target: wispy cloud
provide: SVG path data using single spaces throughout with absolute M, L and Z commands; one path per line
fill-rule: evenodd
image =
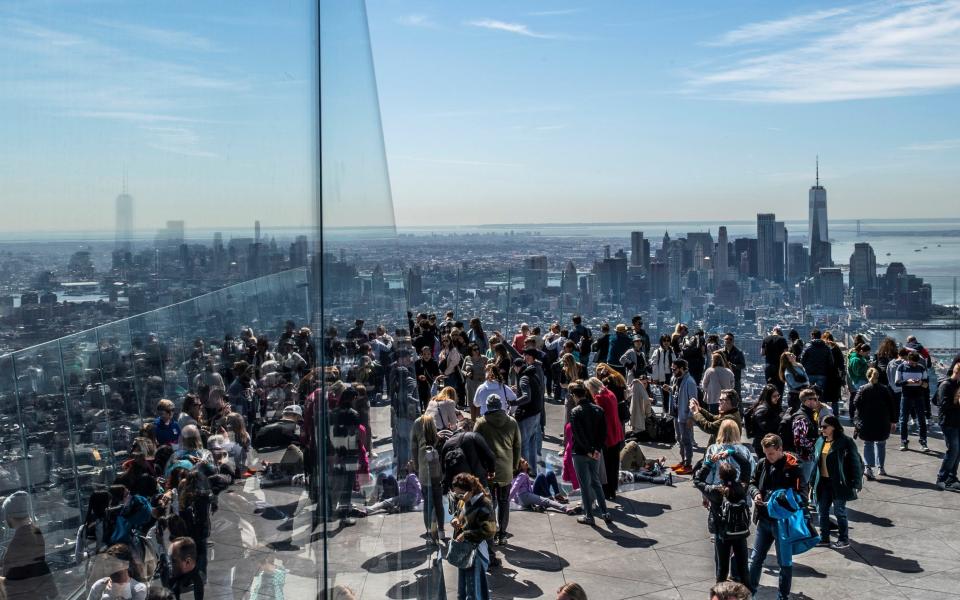
M 94 20 L 93 24 L 119 32 L 142 43 L 153 44 L 173 49 L 210 52 L 219 50 L 218 46 L 208 39 L 189 32 L 151 27 L 118 21 L 110 20 Z
M 570 8 L 566 9 L 561 9 L 527 12 L 527 16 L 563 16 L 581 13 L 585 10 L 582 8 Z
M 814 12 L 778 21 L 769 21 L 742 26 L 719 38 L 726 45 L 745 45 L 762 41 L 776 44 L 776 49 L 762 47 L 719 60 L 713 67 L 690 78 L 688 92 L 729 100 L 781 103 L 809 103 L 928 94 L 960 86 L 960 0 L 884 2 Z
M 429 16 L 422 14 L 411 14 L 407 15 L 401 16 L 396 20 L 398 24 L 410 27 L 435 28 L 438 25 Z
M 555 34 L 549 34 L 537 32 L 532 30 L 525 24 L 508 22 L 492 19 L 471 20 L 466 24 L 475 27 L 506 32 L 533 38 L 546 39 L 557 39 L 559 36 Z
M 953 138 L 926 142 L 914 143 L 902 147 L 902 149 L 910 151 L 943 151 L 960 149 L 960 138 Z
M 767 41 L 784 36 L 814 30 L 823 26 L 824 22 L 846 14 L 850 12 L 850 8 L 833 8 L 785 18 L 748 24 L 728 32 L 715 41 L 709 42 L 710 45 L 728 45 L 758 43 Z

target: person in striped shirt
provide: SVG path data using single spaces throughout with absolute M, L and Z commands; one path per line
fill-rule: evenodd
M 926 366 L 920 363 L 920 356 L 918 352 L 912 351 L 907 355 L 907 360 L 898 367 L 896 373 L 895 384 L 902 389 L 900 420 L 901 451 L 907 451 L 909 442 L 908 437 L 909 433 L 908 420 L 911 412 L 915 412 L 919 428 L 919 441 L 923 452 L 929 452 L 927 445 L 927 429 L 925 405 L 925 397 L 929 395 L 929 381 Z

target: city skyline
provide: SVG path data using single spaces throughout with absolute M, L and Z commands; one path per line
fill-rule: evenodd
M 426 214 L 436 224 L 670 221 L 681 204 L 703 221 L 748 219 L 757 212 L 776 212 L 786 223 L 806 216 L 804 189 L 814 183 L 814 156 L 820 155 L 822 183 L 831 189 L 834 218 L 898 217 L 904 197 L 921 206 L 910 213 L 933 218 L 955 206 L 960 175 L 954 167 L 960 146 L 958 46 L 950 35 L 960 23 L 960 3 L 954 0 L 781 7 L 743 1 L 719 11 L 706 3 L 677 7 L 605 3 L 591 6 L 497 3 L 475 6 L 370 1 L 370 31 L 394 210 L 388 210 L 390 189 L 380 184 L 352 189 L 324 210 L 339 210 L 327 224 L 360 225 L 376 211 L 380 224 L 420 224 Z M 124 170 L 137 203 L 135 229 L 156 229 L 172 217 L 201 228 L 240 227 L 253 217 L 287 227 L 313 224 L 315 106 L 311 93 L 315 80 L 309 8 L 293 4 L 281 15 L 251 4 L 232 17 L 109 2 L 94 5 L 53 2 L 50 10 L 35 11 L 16 4 L 0 6 L 0 106 L 8 116 L 0 130 L 9 143 L 0 153 L 4 186 L 0 198 L 8 206 L 27 202 L 44 210 L 15 212 L 0 227 L 3 231 L 108 229 Z M 447 212 L 453 205 L 484 206 L 484 210 Z M 371 203 L 382 209 L 365 213 L 348 208 Z M 372 118 L 366 108 L 349 130 Z

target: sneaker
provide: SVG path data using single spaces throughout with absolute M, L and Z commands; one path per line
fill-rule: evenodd
M 874 473 L 872 467 L 867 467 L 864 474 L 869 481 L 874 481 L 875 479 Z
M 882 465 L 879 469 L 879 474 L 884 477 L 889 476 Z
M 909 450 L 908 449 L 908 442 L 901 442 L 900 449 L 901 452 Z
M 946 491 L 960 492 L 960 481 L 954 481 L 946 485 Z
M 927 443 L 921 443 L 921 446 L 922 452 L 926 453 L 930 452 L 930 450 L 926 444 Z
M 839 540 L 829 545 L 833 550 L 841 550 L 849 548 L 850 546 L 849 542 L 845 540 Z
M 694 469 L 690 466 L 685 465 L 678 469 L 674 469 L 675 473 L 679 475 L 687 475 L 692 473 Z
M 671 466 L 670 469 L 675 470 L 675 471 L 680 469 L 683 468 L 684 464 L 683 465 L 682 461 Z
M 562 494 L 557 494 L 559 495 L 554 496 L 554 500 L 562 504 L 568 504 L 569 500 L 566 496 Z
M 671 486 L 673 486 L 673 473 L 669 472 L 667 476 L 667 480 L 666 485 Z
M 577 518 L 577 522 L 581 524 L 589 525 L 593 526 L 595 523 L 594 519 L 590 517 L 584 516 L 582 516 Z
M 822 539 L 818 542 L 817 547 L 830 547 L 831 545 L 830 541 L 827 539 Z
M 939 490 L 943 491 L 946 490 L 947 485 L 945 481 L 940 480 L 936 482 L 936 486 Z

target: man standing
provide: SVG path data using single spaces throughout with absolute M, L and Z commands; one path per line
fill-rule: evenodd
M 411 457 L 410 441 L 413 423 L 422 412 L 417 388 L 417 383 L 411 363 L 412 351 L 405 348 L 398 352 L 397 361 L 388 378 L 388 396 L 391 408 L 391 422 L 394 457 L 393 464 L 395 472 L 408 463 Z
M 784 385 L 779 376 L 779 368 L 780 358 L 783 353 L 787 351 L 789 346 L 787 340 L 783 337 L 781 328 L 775 325 L 770 334 L 763 339 L 761 351 L 765 359 L 765 374 L 766 382 L 775 385 L 782 395 Z
M 421 407 L 421 411 L 425 410 L 431 398 L 431 388 L 435 380 L 440 374 L 439 364 L 433 357 L 431 348 L 427 346 L 420 347 L 420 357 L 415 364 L 415 370 L 417 381 L 417 389 Z
M 814 448 L 820 435 L 820 421 L 830 411 L 822 404 L 815 390 L 808 388 L 800 392 L 800 399 L 801 405 L 792 416 L 793 447 L 796 451 L 799 461 L 804 484 L 808 484 L 816 464 L 814 460 Z
M 477 420 L 474 431 L 482 436 L 493 453 L 495 461 L 494 478 L 489 482 L 497 514 L 498 530 L 494 540 L 497 545 L 504 545 L 509 521 L 510 502 L 509 497 L 513 474 L 518 470 L 521 453 L 521 437 L 518 423 L 503 410 L 503 404 L 499 395 L 491 393 L 486 402 L 487 413 Z
M 633 336 L 634 340 L 641 339 L 641 350 L 644 356 L 649 356 L 650 350 L 650 340 L 649 336 L 643 327 L 643 319 L 641 315 L 637 315 L 632 318 Z
M 536 363 L 539 351 L 527 348 L 524 352 L 523 364 L 518 367 L 518 379 L 515 417 L 519 425 L 522 439 L 522 456 L 535 471 L 539 471 L 539 460 L 542 444 L 541 414 L 544 407 L 544 398 L 543 381 Z
M 518 353 L 522 353 L 524 350 L 524 343 L 530 332 L 530 326 L 526 323 L 521 323 L 520 330 L 514 337 L 511 345 Z
M 810 340 L 799 358 L 806 372 L 810 384 L 818 386 L 821 391 L 826 390 L 829 375 L 837 369 L 835 364 L 832 350 L 822 338 L 820 331 L 815 329 L 810 334 Z M 783 384 L 781 382 L 781 394 Z
M 681 462 L 671 468 L 678 474 L 692 474 L 693 442 L 693 427 L 694 421 L 690 408 L 690 401 L 698 399 L 698 386 L 688 371 L 688 363 L 683 359 L 674 359 L 672 366 L 672 385 L 663 385 L 663 395 L 669 398 L 668 405 L 668 414 L 674 417 L 675 430 L 681 458 Z
M 919 429 L 919 440 L 923 452 L 929 452 L 927 445 L 927 437 L 926 402 L 929 397 L 929 383 L 927 369 L 921 362 L 921 355 L 915 351 L 910 351 L 905 362 L 897 368 L 895 382 L 902 388 L 902 394 L 900 414 L 900 423 L 901 451 L 907 451 L 909 442 L 908 437 L 909 432 L 908 421 L 910 413 L 915 411 Z
M 746 366 L 745 354 L 735 344 L 735 335 L 731 332 L 726 332 L 723 339 L 725 345 L 721 351 L 727 361 L 729 368 L 733 371 L 735 378 L 735 389 L 739 397 L 741 393 L 741 383 L 742 373 Z
M 575 315 L 572 319 L 574 327 L 570 333 L 569 338 L 576 346 L 579 353 L 579 361 L 582 365 L 587 366 L 589 362 L 589 358 L 592 341 L 592 335 L 591 330 L 582 324 L 582 319 L 580 315 Z
M 750 591 L 755 594 L 758 587 L 764 561 L 771 547 L 778 539 L 778 522 L 770 517 L 765 504 L 774 490 L 794 489 L 802 503 L 807 498 L 806 488 L 796 459 L 793 455 L 784 452 L 781 439 L 776 434 L 767 434 L 760 443 L 765 457 L 757 464 L 748 487 L 748 494 L 753 497 L 757 520 L 756 536 L 751 553 L 749 571 Z M 779 568 L 779 600 L 787 600 L 790 595 L 792 580 L 792 564 L 786 564 L 778 544 L 777 557 Z

